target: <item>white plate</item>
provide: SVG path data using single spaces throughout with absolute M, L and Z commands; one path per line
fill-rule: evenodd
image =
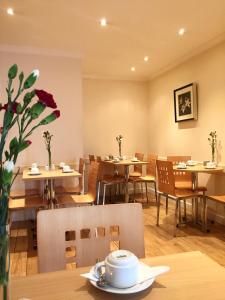
M 177 166 L 177 169 L 182 169 L 180 170 L 184 169 L 187 169 L 187 167 L 181 167 Z
M 28 175 L 32 176 L 41 175 L 41 173 L 40 172 L 36 173 L 29 172 Z
M 117 294 L 130 294 L 140 292 L 146 289 L 151 286 L 155 279 L 156 278 L 152 278 L 150 279 L 145 281 L 141 283 L 135 285 L 129 288 L 123 288 L 125 289 L 117 288 L 113 287 L 109 285 L 107 285 L 104 287 L 99 287 L 96 282 L 97 281 L 90 280 L 90 283 L 97 288 L 106 292 Z M 150 267 L 147 265 L 141 262 L 139 262 L 139 269 L 138 280 L 140 283 L 145 276 L 145 275 L 149 270 Z M 90 271 L 90 272 L 94 273 L 94 267 L 92 267 Z
M 75 171 L 72 169 L 68 170 L 62 170 L 63 173 L 71 173 Z
M 130 160 L 133 162 L 139 162 L 141 160 Z
M 206 165 L 205 169 L 216 169 L 216 167 L 207 167 Z

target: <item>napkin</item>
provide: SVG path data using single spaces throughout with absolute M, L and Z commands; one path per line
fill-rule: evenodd
M 169 271 L 170 269 L 170 267 L 166 266 L 162 266 L 150 267 L 144 264 L 145 266 L 145 268 L 143 268 L 141 273 L 139 274 L 137 283 L 135 284 L 140 284 L 146 281 L 162 274 Z M 85 278 L 96 282 L 97 280 L 98 282 L 98 277 L 92 272 L 88 272 L 90 273 L 85 273 L 80 275 Z

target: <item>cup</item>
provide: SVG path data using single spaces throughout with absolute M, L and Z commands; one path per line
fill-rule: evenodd
M 31 169 L 31 173 L 34 174 L 40 173 L 39 172 L 39 168 L 37 167 L 32 167 Z
M 49 171 L 49 166 L 47 164 L 45 167 L 46 172 L 47 171 Z
M 37 168 L 37 163 L 32 163 L 31 166 L 31 168 Z
M 207 162 L 206 167 L 209 168 L 215 168 L 216 167 L 216 163 L 214 162 Z
M 108 255 L 103 263 L 97 263 L 94 269 L 97 276 L 98 276 L 98 268 L 105 268 L 105 279 L 108 284 L 114 287 L 119 288 L 128 288 L 136 284 L 138 279 L 138 275 L 139 263 L 138 259 L 132 252 L 125 250 L 116 250 Z
M 63 167 L 63 171 L 66 172 L 70 171 L 71 170 L 69 165 L 64 165 Z
M 59 166 L 61 167 L 59 168 L 63 168 L 64 165 L 65 167 L 65 163 L 64 162 L 60 162 Z
M 132 160 L 133 161 L 138 161 L 137 157 L 133 157 Z
M 115 162 L 119 162 L 121 160 L 117 157 L 116 158 L 115 156 L 113 161 Z
M 109 156 L 105 156 L 104 160 L 109 160 Z
M 203 166 L 207 166 L 207 162 L 208 163 L 211 161 L 203 161 Z
M 186 163 L 182 162 L 179 162 L 178 164 L 178 168 L 186 168 Z

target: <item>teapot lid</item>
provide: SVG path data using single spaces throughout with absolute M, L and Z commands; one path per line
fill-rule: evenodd
M 106 258 L 106 262 L 110 263 L 111 265 L 124 267 L 132 265 L 138 263 L 138 258 L 131 252 L 127 250 L 116 250 L 109 254 Z

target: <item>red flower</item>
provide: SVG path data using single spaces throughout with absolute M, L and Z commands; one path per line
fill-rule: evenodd
M 60 111 L 59 110 L 55 110 L 54 112 L 53 110 L 53 113 L 57 119 L 58 118 L 60 117 Z
M 35 90 L 35 93 L 39 99 L 39 103 L 40 102 L 47 106 L 48 107 L 53 108 L 53 109 L 57 108 L 57 106 L 54 99 L 53 100 L 53 95 L 43 90 Z
M 3 131 L 3 127 L 0 127 L 0 133 L 1 135 Z
M 12 105 L 12 111 L 13 113 L 17 113 L 17 108 L 19 104 L 20 103 L 14 102 Z M 5 105 L 1 107 L 1 110 L 4 110 L 2 109 L 6 110 L 8 109 L 8 103 L 6 104 Z
M 28 146 L 32 143 L 30 140 L 27 140 L 25 141 Z

